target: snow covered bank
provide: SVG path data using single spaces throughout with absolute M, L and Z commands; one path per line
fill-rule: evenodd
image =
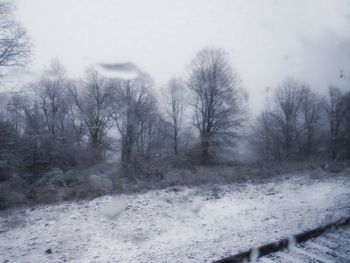
M 307 175 L 293 175 L 282 181 L 259 184 L 239 184 L 223 186 L 184 188 L 171 188 L 163 190 L 156 190 L 141 194 L 102 197 L 89 201 L 37 207 L 33 209 L 18 209 L 2 212 L 0 219 L 0 262 L 7 260 L 11 262 L 171 262 L 208 262 L 286 235 L 296 233 L 345 216 L 350 216 L 350 177 L 339 176 L 329 179 L 312 179 Z

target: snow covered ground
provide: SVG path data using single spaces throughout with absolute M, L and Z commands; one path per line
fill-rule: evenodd
M 261 184 L 237 184 L 222 186 L 190 187 L 181 187 L 150 191 L 146 193 L 115 196 L 107 196 L 88 201 L 62 203 L 57 205 L 44 205 L 33 208 L 16 209 L 0 212 L 0 262 L 55 262 L 209 262 L 287 235 L 299 232 L 345 216 L 350 216 L 350 176 L 342 176 L 331 174 L 327 180 L 324 176 L 316 180 L 318 170 L 312 174 L 290 174 L 282 180 L 266 182 Z

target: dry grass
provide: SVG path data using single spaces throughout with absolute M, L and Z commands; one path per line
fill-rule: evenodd
M 272 163 L 252 163 L 248 164 L 236 163 L 230 163 L 207 166 L 195 166 L 188 163 L 182 163 L 177 160 L 175 162 L 169 161 L 145 162 L 133 170 L 133 176 L 126 177 L 125 174 L 117 164 L 100 164 L 88 169 L 72 170 L 64 173 L 58 184 L 40 185 L 34 183 L 30 183 L 21 177 L 16 176 L 10 180 L 1 183 L 0 188 L 0 208 L 6 208 L 19 205 L 28 205 L 40 203 L 47 203 L 71 200 L 88 199 L 107 194 L 112 194 L 147 191 L 153 189 L 161 189 L 171 187 L 175 190 L 177 186 L 207 186 L 214 189 L 216 185 L 240 183 L 258 183 L 266 181 L 284 180 L 282 175 L 308 171 L 310 175 L 316 178 L 320 176 L 320 171 L 324 171 L 329 177 L 332 172 L 337 172 L 341 171 L 346 167 L 350 167 L 349 162 L 336 162 L 328 163 L 319 161 L 317 162 L 294 162 Z

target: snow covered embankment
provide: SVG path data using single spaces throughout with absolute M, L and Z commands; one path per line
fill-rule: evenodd
M 208 262 L 266 242 L 311 228 L 344 216 L 350 216 L 350 177 L 338 176 L 332 179 L 311 179 L 306 175 L 292 175 L 286 180 L 274 183 L 229 185 L 212 187 L 178 188 L 151 191 L 144 194 L 138 194 L 115 196 L 108 196 L 89 201 L 37 207 L 33 209 L 18 209 L 2 212 L 0 219 L 0 262 L 74 262 Z

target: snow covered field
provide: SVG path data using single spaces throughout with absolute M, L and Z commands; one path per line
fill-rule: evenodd
M 290 174 L 282 180 L 266 182 L 262 184 L 238 184 L 222 186 L 191 187 L 181 187 L 150 191 L 146 193 L 116 196 L 107 196 L 88 201 L 62 203 L 57 205 L 44 205 L 33 208 L 25 208 L 2 211 L 0 215 L 0 262 L 171 262 L 209 262 L 254 246 L 335 220 L 345 216 L 350 216 L 350 177 L 331 174 L 327 180 L 324 175 L 318 178 L 317 174 L 323 171 L 315 171 L 304 175 Z

